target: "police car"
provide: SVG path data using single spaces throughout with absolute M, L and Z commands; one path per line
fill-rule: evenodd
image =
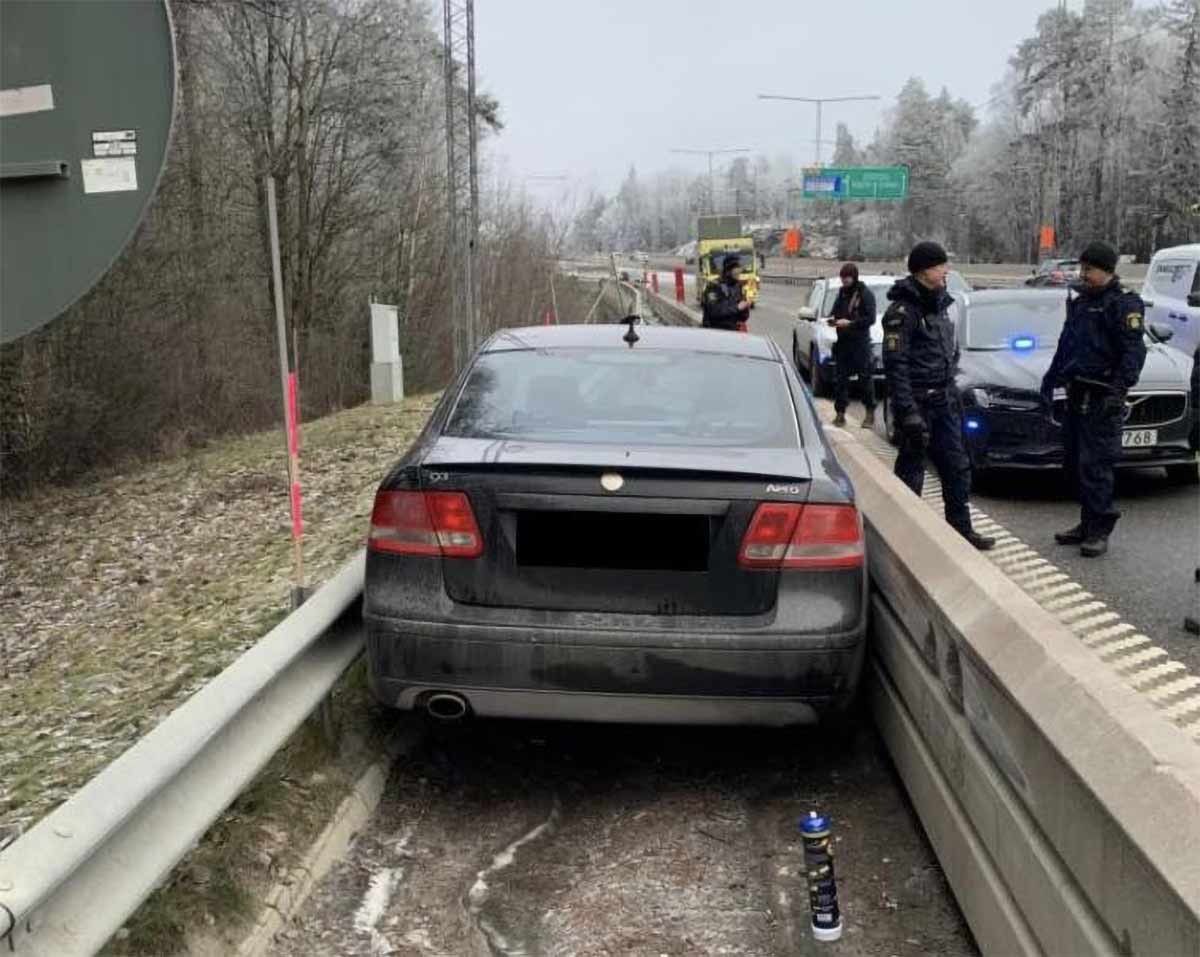
M 1040 395 L 1040 385 L 1052 359 L 1065 317 L 1065 293 L 1061 290 L 1026 289 L 977 291 L 958 329 L 961 354 L 957 381 L 965 442 L 976 477 L 990 469 L 1053 469 L 1061 467 L 1065 456 L 1061 429 L 1066 403 L 1065 393 L 1057 395 L 1048 417 Z M 1192 357 L 1167 346 L 1172 330 L 1163 323 L 1148 323 L 1147 356 L 1138 383 L 1127 395 L 1119 468 L 1163 467 L 1175 481 L 1192 484 L 1198 480 L 1197 447 L 1200 442 L 1199 397 L 1191 381 Z M 884 413 L 889 436 L 894 438 L 894 419 L 886 405 Z

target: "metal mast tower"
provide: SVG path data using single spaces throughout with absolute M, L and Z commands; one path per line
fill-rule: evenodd
M 461 369 L 473 352 L 480 336 L 478 250 L 479 204 L 475 87 L 474 0 L 444 0 L 444 93 L 446 114 L 445 129 L 447 160 L 447 263 L 450 279 L 454 369 Z

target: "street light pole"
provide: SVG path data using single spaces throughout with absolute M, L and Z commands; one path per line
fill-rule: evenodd
M 675 148 L 670 150 L 673 154 L 706 155 L 708 159 L 709 188 L 708 197 L 708 213 L 715 213 L 715 190 L 713 158 L 717 154 L 747 153 L 752 151 L 748 148 L 692 149 Z
M 816 104 L 816 128 L 814 140 L 815 158 L 815 165 L 821 167 L 822 121 L 822 108 L 824 103 L 860 101 L 875 101 L 882 98 L 878 95 L 866 95 L 818 98 L 768 94 L 758 94 L 758 99 L 765 100 L 779 100 L 810 103 Z

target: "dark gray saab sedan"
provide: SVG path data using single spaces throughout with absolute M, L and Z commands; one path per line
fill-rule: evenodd
M 646 326 L 590 325 L 511 329 L 491 337 L 437 406 L 425 430 L 379 487 L 371 520 L 364 598 L 370 685 L 381 703 L 451 721 L 469 715 L 674 724 L 803 724 L 845 709 L 854 695 L 863 660 L 867 589 L 863 531 L 851 484 L 825 440 L 808 394 L 782 352 L 766 338 L 736 333 Z

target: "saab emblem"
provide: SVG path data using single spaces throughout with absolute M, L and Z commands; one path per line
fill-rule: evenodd
M 612 493 L 619 491 L 625 484 L 622 476 L 618 473 L 610 472 L 602 475 L 600 479 L 600 484 L 605 491 Z

